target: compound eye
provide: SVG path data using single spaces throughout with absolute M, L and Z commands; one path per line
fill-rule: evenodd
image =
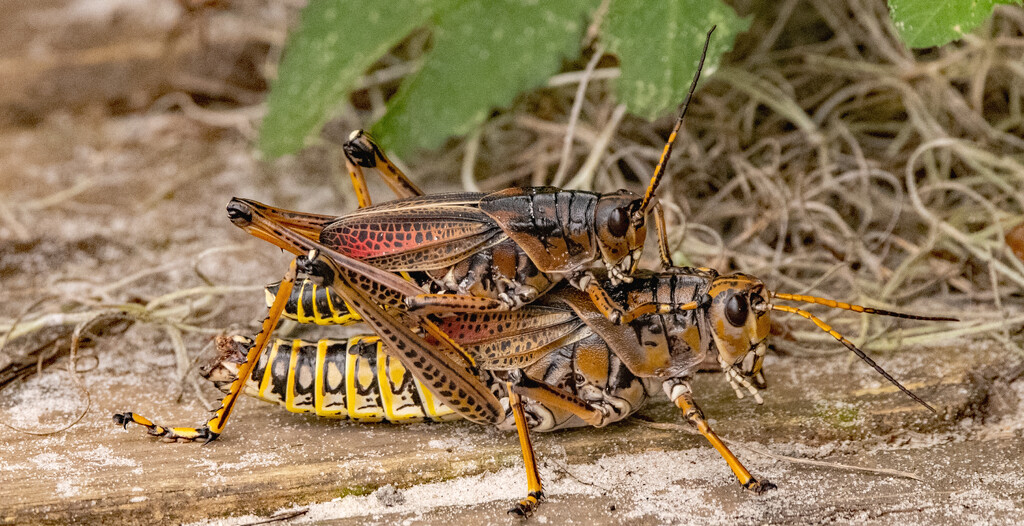
M 628 210 L 623 207 L 613 209 L 609 216 L 608 229 L 610 234 L 615 237 L 623 237 L 627 233 L 629 225 L 630 218 Z
M 740 294 L 736 294 L 727 300 L 725 308 L 725 317 L 733 326 L 740 327 L 745 324 L 748 316 L 748 304 L 746 298 Z

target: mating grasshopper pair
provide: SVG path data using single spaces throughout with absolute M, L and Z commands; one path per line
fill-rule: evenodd
M 229 216 L 241 229 L 298 255 L 276 290 L 261 331 L 246 350 L 217 415 L 202 428 L 166 428 L 130 412 L 114 416 L 119 425 L 133 422 L 146 426 L 151 434 L 168 438 L 209 441 L 219 436 L 246 382 L 257 381 L 257 394 L 274 393 L 294 410 L 310 409 L 329 416 L 393 415 L 396 421 L 418 405 L 422 416 L 442 417 L 438 402 L 459 416 L 482 423 L 516 427 L 523 450 L 530 493 L 511 511 L 528 516 L 543 496 L 529 432 L 581 425 L 605 425 L 628 416 L 660 387 L 723 456 L 743 486 L 759 493 L 772 485 L 754 478 L 713 433 L 694 402 L 688 376 L 709 352 L 717 358 L 738 395 L 763 387 L 762 363 L 773 310 L 798 313 L 827 331 L 923 405 L 847 340 L 806 311 L 773 303 L 777 300 L 807 301 L 857 311 L 924 319 L 809 297 L 767 292 L 760 280 L 744 275 L 720 276 L 712 270 L 671 268 L 665 241 L 664 224 L 654 196 L 686 107 L 686 102 L 644 197 L 622 192 L 607 195 L 539 188 L 480 194 L 423 195 L 364 134 L 354 134 L 344 149 L 359 199 L 361 210 L 339 217 L 293 212 L 238 199 L 229 204 Z M 313 348 L 299 341 L 286 352 L 269 337 L 282 314 L 326 324 L 364 320 L 373 330 L 371 353 L 356 354 L 367 360 L 385 350 L 389 359 L 377 363 L 379 401 L 354 372 L 359 365 L 327 341 Z M 664 271 L 632 277 L 646 236 L 646 216 L 653 211 L 656 216 Z M 373 169 L 381 173 L 400 199 L 371 207 L 362 169 Z M 589 263 L 602 260 L 609 275 L 603 281 L 590 272 Z M 276 373 L 270 363 L 288 358 L 287 374 Z M 571 286 L 555 286 L 564 277 Z

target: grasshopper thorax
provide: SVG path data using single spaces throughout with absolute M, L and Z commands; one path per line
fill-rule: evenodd
M 630 276 L 636 268 L 643 250 L 646 234 L 646 224 L 642 211 L 639 221 L 635 220 L 642 197 L 626 190 L 620 190 L 616 193 L 601 195 L 595 207 L 595 227 L 597 235 L 596 239 L 601 257 L 608 271 L 608 276 L 613 285 L 631 281 Z
M 711 302 L 707 313 L 713 338 L 719 353 L 719 360 L 723 367 L 735 370 L 743 378 L 753 378 L 755 385 L 763 383 L 763 377 L 760 373 L 767 346 L 767 340 L 771 326 L 769 313 L 770 307 L 766 294 L 764 283 L 754 277 L 739 273 L 715 278 L 709 291 Z

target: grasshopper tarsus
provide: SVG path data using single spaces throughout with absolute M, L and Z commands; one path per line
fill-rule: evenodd
M 760 479 L 752 478 L 747 483 L 743 485 L 744 489 L 751 492 L 756 495 L 761 495 L 768 491 L 777 489 L 776 485 L 766 479 Z
M 544 491 L 536 491 L 529 493 L 527 498 L 517 502 L 513 508 L 509 509 L 507 513 L 522 519 L 526 519 L 533 515 L 539 505 L 545 498 Z
M 117 425 L 123 427 L 126 431 L 128 425 L 132 420 L 132 412 L 126 412 L 124 413 L 115 413 L 113 416 L 113 422 Z
M 209 444 L 218 438 L 221 434 L 212 432 L 208 426 L 204 426 L 199 429 L 199 436 L 197 436 L 196 441 L 200 441 L 204 446 Z

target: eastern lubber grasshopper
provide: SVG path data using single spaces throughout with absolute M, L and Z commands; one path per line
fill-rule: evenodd
M 435 392 L 434 373 L 419 357 L 434 356 L 441 338 L 451 337 L 472 366 L 464 369 L 459 385 L 476 386 L 469 393 L 486 393 L 503 409 L 500 399 L 507 396 L 507 409 L 486 413 L 465 402 L 452 409 L 476 421 L 507 426 L 514 419 L 523 446 L 530 494 L 513 511 L 528 515 L 543 496 L 528 432 L 529 424 L 543 430 L 584 425 L 602 426 L 629 416 L 661 385 L 672 401 L 723 456 L 743 486 L 757 493 L 772 486 L 754 478 L 711 430 L 694 401 L 688 382 L 689 375 L 709 352 L 719 360 L 738 395 L 742 387 L 754 395 L 764 384 L 761 367 L 766 349 L 771 310 L 796 313 L 811 320 L 857 354 L 907 394 L 930 409 L 837 332 L 804 310 L 772 303 L 773 299 L 811 302 L 850 310 L 915 319 L 932 319 L 860 307 L 814 297 L 768 292 L 758 279 L 740 274 L 721 276 L 709 269 L 671 268 L 659 274 L 641 274 L 634 282 L 608 286 L 612 297 L 639 314 L 626 325 L 606 320 L 585 294 L 565 286 L 516 311 L 464 314 L 440 318 L 433 335 L 423 335 L 407 329 L 404 336 L 391 333 L 401 332 L 402 302 L 392 294 L 387 313 L 371 302 L 386 299 L 379 286 L 371 287 L 379 299 L 371 300 L 337 277 L 346 273 L 332 257 L 349 260 L 261 217 L 256 209 L 238 209 L 234 220 L 261 238 L 273 237 L 296 252 L 309 248 L 326 251 L 314 261 L 300 256 L 298 265 L 330 284 L 337 296 L 306 281 L 296 289 L 288 279 L 277 288 L 271 310 L 306 321 L 350 320 L 345 305 L 352 305 L 379 333 L 361 355 L 381 359 L 379 344 L 417 347 L 415 354 L 399 352 L 400 365 L 419 379 L 416 393 Z M 332 348 L 331 342 L 274 344 L 271 355 L 259 359 L 260 339 L 266 346 L 268 334 L 261 332 L 252 346 L 239 366 L 238 378 L 259 383 L 258 393 L 270 393 L 294 410 L 310 409 L 331 417 L 328 391 L 358 392 L 354 376 L 327 378 L 326 373 L 352 345 Z M 390 389 L 390 397 L 364 397 L 363 411 L 376 415 L 409 412 L 410 396 L 395 397 L 394 385 L 408 385 L 403 373 L 395 375 L 394 360 L 385 360 L 387 369 L 367 378 L 388 377 L 377 389 Z M 145 425 L 151 434 L 170 438 L 211 439 L 211 429 L 166 428 L 129 413 L 114 417 L 119 424 L 133 422 Z M 243 387 L 243 381 L 232 382 L 224 407 L 228 408 Z M 223 409 L 210 425 L 223 430 Z M 388 280 L 395 275 L 378 271 L 368 275 Z M 439 392 L 444 401 L 465 395 Z M 348 399 L 346 415 L 360 408 Z M 278 359 L 289 367 L 271 367 Z M 408 387 L 396 391 L 410 394 Z
M 512 188 L 488 194 L 466 193 L 424 195 L 363 132 L 356 131 L 342 148 L 361 209 L 339 217 L 278 209 L 247 200 L 245 205 L 258 208 L 263 215 L 340 253 L 387 271 L 413 273 L 430 291 L 406 298 L 409 309 L 419 313 L 510 311 L 534 300 L 563 278 L 588 294 L 604 315 L 613 321 L 628 321 L 631 314 L 621 309 L 595 280 L 589 266 L 601 260 L 612 285 L 631 280 L 645 245 L 648 213 L 655 216 L 663 268 L 671 266 L 663 213 L 655 195 L 700 74 L 714 27 L 708 33 L 702 57 L 681 110 L 643 197 L 624 190 L 608 194 L 567 190 L 551 187 Z M 378 171 L 399 199 L 375 206 L 371 205 L 363 169 Z

